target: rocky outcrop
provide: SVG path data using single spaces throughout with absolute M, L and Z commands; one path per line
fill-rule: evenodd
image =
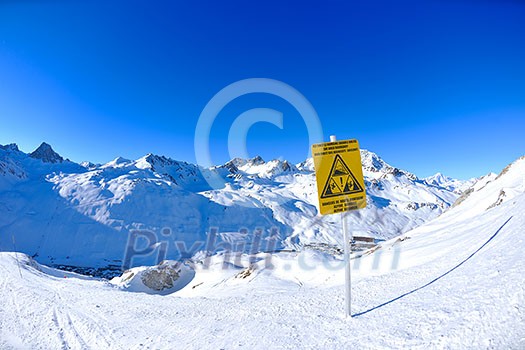
M 46 163 L 60 163 L 64 162 L 64 160 L 59 154 L 54 151 L 50 145 L 44 142 L 33 152 L 29 154 L 30 157 L 37 159 L 39 159 Z
M 141 278 L 142 283 L 149 288 L 156 291 L 161 291 L 173 288 L 174 282 L 178 280 L 180 276 L 181 269 L 179 264 L 163 264 L 149 268 L 142 273 Z

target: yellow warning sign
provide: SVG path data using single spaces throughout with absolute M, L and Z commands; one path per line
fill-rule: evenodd
M 319 208 L 322 215 L 338 213 L 353 210 L 360 209 L 366 207 L 366 195 L 359 148 L 357 140 L 345 140 L 318 144 L 312 145 L 312 152 L 316 174 L 317 185 L 319 197 Z
M 327 198 L 346 194 L 361 193 L 363 189 L 349 168 L 344 162 L 340 155 L 336 154 L 327 180 L 320 198 Z

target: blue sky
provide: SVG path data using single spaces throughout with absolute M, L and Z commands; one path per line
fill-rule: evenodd
M 226 3 L 197 1 L 42 1 L 0 1 L 0 144 L 17 142 L 23 151 L 30 151 L 43 141 L 50 142 L 59 153 L 75 161 L 107 162 L 117 156 L 136 158 L 151 152 L 194 163 L 193 139 L 198 118 L 205 105 L 219 90 L 238 80 L 257 77 L 280 80 L 300 91 L 316 109 L 322 124 L 325 139 L 335 133 L 339 139 L 358 138 L 362 147 L 376 152 L 388 162 L 424 177 L 439 171 L 458 178 L 467 178 L 499 170 L 525 152 L 525 3 L 521 1 L 442 0 L 438 1 L 367 1 L 273 2 L 230 1 Z M 238 115 L 251 108 L 271 108 L 284 112 L 284 126 L 282 130 L 268 123 L 256 123 L 248 133 L 247 148 L 251 156 L 259 154 L 265 159 L 285 158 L 297 163 L 307 156 L 309 147 L 306 127 L 299 113 L 279 97 L 253 93 L 232 101 L 217 117 L 210 135 L 211 155 L 215 164 L 228 160 L 227 143 L 228 130 Z

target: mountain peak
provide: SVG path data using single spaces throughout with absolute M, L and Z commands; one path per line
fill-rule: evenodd
M 260 165 L 265 163 L 265 162 L 261 156 L 258 155 L 253 158 L 247 160 L 250 165 Z
M 13 143 L 5 145 L 0 145 L 0 149 L 8 151 L 19 151 L 19 149 L 16 143 Z
M 41 142 L 43 143 L 33 152 L 28 155 L 31 157 L 37 159 L 39 159 L 46 163 L 62 163 L 64 160 L 59 154 L 55 152 L 51 146 L 45 142 Z
M 173 162 L 171 159 L 164 156 L 157 155 L 152 153 L 148 153 L 147 155 L 142 158 L 145 162 L 149 163 L 151 166 L 158 165 L 164 165 L 167 163 Z
M 97 167 L 97 164 L 95 164 L 89 161 L 84 161 L 80 163 L 80 167 L 81 166 L 89 170 L 93 169 Z
M 104 168 L 119 168 L 124 167 L 130 164 L 131 160 L 119 156 L 107 163 L 102 166 Z
M 150 168 L 155 171 L 157 169 L 168 167 L 175 167 L 179 169 L 185 165 L 190 165 L 189 163 L 182 161 L 178 161 L 168 157 L 151 153 L 150 153 L 136 161 L 136 166 L 143 168 Z
M 387 174 L 391 174 L 395 176 L 399 176 L 403 175 L 412 180 L 416 180 L 417 176 L 407 171 L 394 167 L 387 163 L 380 157 L 376 153 L 369 151 L 365 149 L 360 149 L 362 162 L 363 170 L 370 173 Z
M 425 181 L 430 184 L 439 185 L 440 185 L 445 182 L 448 182 L 454 180 L 450 177 L 445 175 L 440 172 L 437 172 L 437 173 L 433 175 L 423 179 Z
M 361 155 L 362 163 L 364 170 L 371 172 L 379 172 L 382 170 L 390 170 L 391 166 L 382 160 L 376 153 L 363 149 L 361 149 Z
M 243 166 L 248 165 L 248 166 L 259 165 L 264 164 L 265 162 L 261 156 L 257 155 L 257 156 L 247 159 L 237 157 L 232 159 L 228 162 L 223 165 L 224 166 L 229 168 L 233 168 L 234 167 L 236 169 Z

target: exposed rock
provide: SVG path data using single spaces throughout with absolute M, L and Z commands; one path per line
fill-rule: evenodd
M 8 159 L 4 159 L 6 160 L 0 160 L 0 176 L 10 175 L 15 177 L 19 179 L 23 179 L 27 178 L 27 174 L 26 173 L 19 165 L 15 164 L 12 160 Z
M 411 202 L 407 204 L 406 209 L 411 210 L 417 210 L 421 208 L 427 207 L 433 210 L 437 209 L 438 207 L 438 205 L 434 203 L 423 203 Z
M 231 174 L 235 174 L 238 173 L 239 170 L 237 165 L 235 164 L 239 163 L 240 158 L 235 158 L 221 166 L 216 167 L 219 169 L 222 168 L 228 169 L 228 170 Z
M 35 151 L 30 154 L 30 157 L 37 159 L 39 159 L 46 163 L 62 163 L 64 160 L 59 154 L 54 151 L 50 145 L 44 142 L 35 150 Z
M 18 152 L 19 150 L 17 144 L 13 143 L 5 145 L 0 145 L 0 149 L 8 151 L 13 151 Z
M 260 165 L 265 163 L 265 162 L 262 157 L 258 156 L 255 157 L 248 160 L 248 164 L 253 165 Z
M 515 161 L 505 167 L 495 179 L 496 180 L 498 179 L 507 173 L 511 168 L 514 164 L 521 160 L 524 160 L 525 158 L 525 156 L 522 156 Z
M 506 195 L 505 191 L 502 189 L 499 194 L 497 200 L 487 208 L 487 210 L 495 207 L 498 206 L 503 203 L 504 199 L 505 199 Z
M 160 265 L 149 268 L 142 273 L 141 278 L 142 283 L 149 288 L 157 291 L 161 291 L 172 288 L 174 286 L 174 282 L 178 280 L 180 276 L 181 269 L 178 264 L 162 264 Z
M 474 192 L 474 187 L 473 189 L 472 187 L 463 192 L 463 194 L 452 204 L 451 208 L 453 208 L 457 206 L 467 199 L 470 195 L 470 194 Z
M 255 270 L 255 265 L 254 267 L 253 265 L 249 267 L 242 270 L 242 271 L 235 275 L 235 278 L 241 279 L 245 279 L 251 275 Z

